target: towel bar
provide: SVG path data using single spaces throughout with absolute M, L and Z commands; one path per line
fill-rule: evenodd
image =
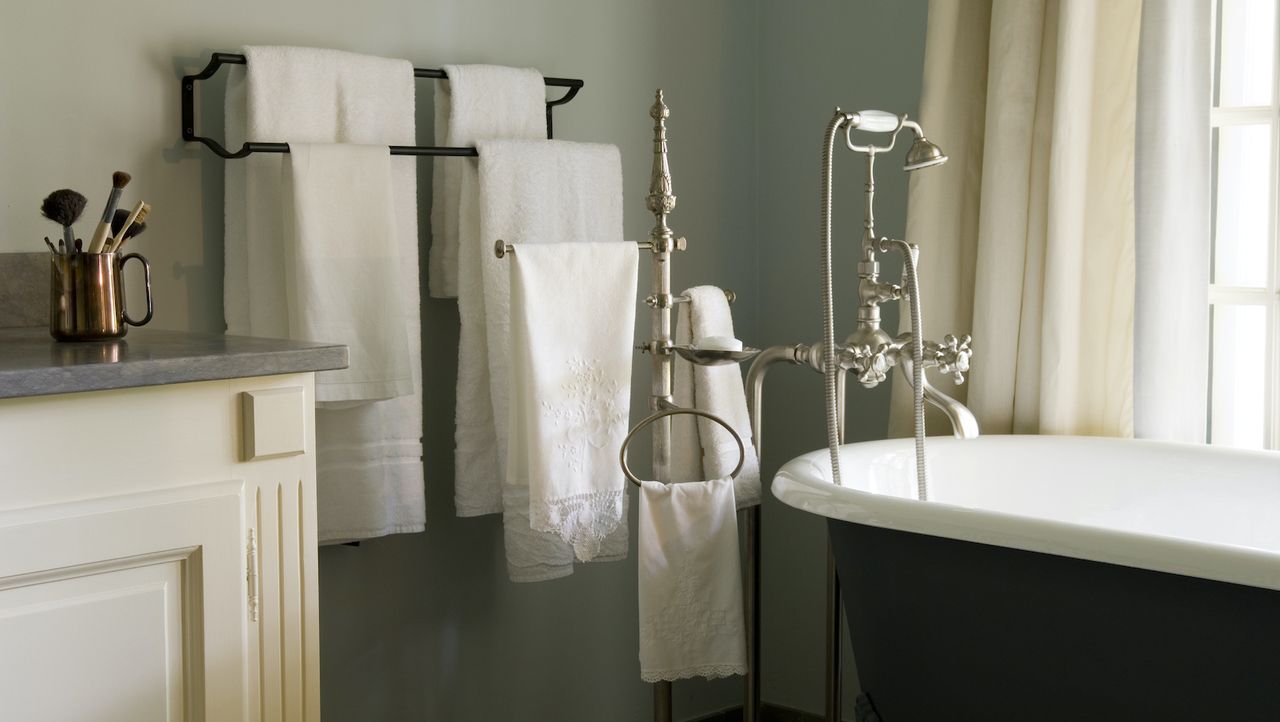
M 655 295 L 646 296 L 645 303 L 652 308 L 667 308 L 677 304 L 686 303 L 691 299 L 686 295 L 668 295 L 661 299 Z M 514 254 L 516 250 L 516 245 L 498 239 L 495 243 L 494 250 L 495 256 L 500 259 L 504 258 L 509 254 Z M 639 250 L 652 250 L 656 247 L 652 240 L 635 241 Z M 722 289 L 730 305 L 736 301 L 736 293 L 730 289 Z M 685 250 L 686 244 L 686 239 L 682 237 L 675 239 L 675 250 Z
M 494 249 L 495 256 L 500 259 L 505 258 L 507 254 L 514 254 L 517 246 L 500 239 L 495 242 Z M 639 250 L 647 250 L 652 251 L 657 247 L 653 240 L 635 241 Z M 686 249 L 687 242 L 684 237 L 674 239 L 674 249 L 668 249 L 673 250 L 682 251 Z
M 194 89 L 196 81 L 211 78 L 223 64 L 245 65 L 247 61 L 243 54 L 214 52 L 211 57 L 209 64 L 197 74 L 183 76 L 181 83 L 182 113 L 182 140 L 201 142 L 219 156 L 226 159 L 239 159 L 254 153 L 289 153 L 288 143 L 272 142 L 245 142 L 238 151 L 232 152 L 213 139 L 195 133 Z M 479 155 L 474 147 L 416 146 L 389 146 L 391 155 L 421 156 L 453 156 L 474 157 Z M 552 138 L 552 107 L 567 103 L 572 100 L 585 84 L 579 79 L 548 77 L 543 78 L 547 86 L 568 88 L 561 98 L 546 101 L 547 138 Z M 443 70 L 435 69 L 414 68 L 414 77 L 419 78 L 448 79 Z
M 722 426 L 732 435 L 738 446 L 740 454 L 739 462 L 730 474 L 730 478 L 737 478 L 745 463 L 745 446 L 742 438 L 735 429 L 720 417 L 702 410 L 689 408 L 672 407 L 660 410 L 642 420 L 629 431 L 622 444 L 619 456 L 621 466 L 625 476 L 634 484 L 639 487 L 642 481 L 630 470 L 627 460 L 627 451 L 632 440 L 639 431 L 650 424 L 665 417 L 682 414 L 696 415 L 706 418 Z

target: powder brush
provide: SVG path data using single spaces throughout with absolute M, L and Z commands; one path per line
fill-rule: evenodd
M 74 233 L 72 226 L 79 217 L 87 204 L 87 199 L 82 194 L 70 189 L 60 189 L 51 193 L 42 201 L 41 208 L 42 215 L 63 226 L 65 244 L 70 248 L 74 245 Z
M 111 225 L 122 190 L 131 181 L 131 175 L 123 171 L 117 171 L 112 174 L 112 189 L 102 216 L 89 245 L 90 252 L 95 253 L 103 251 L 106 244 L 111 235 Z

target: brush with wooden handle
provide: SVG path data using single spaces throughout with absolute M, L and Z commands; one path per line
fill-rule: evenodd
M 112 238 L 111 225 L 122 190 L 131 181 L 131 174 L 121 171 L 117 171 L 112 174 L 113 186 L 100 222 L 89 244 L 89 252 L 95 253 L 104 252 L 108 240 Z
M 131 234 L 130 230 L 137 224 L 141 224 L 150 212 L 151 206 L 143 201 L 139 201 L 121 226 L 119 232 L 115 235 L 110 237 L 104 246 L 104 252 L 117 252 L 128 239 L 142 231 L 141 226 Z
M 130 211 L 123 209 L 116 209 L 111 226 L 111 237 L 124 236 L 121 245 L 130 239 L 146 231 L 147 225 L 144 219 L 146 214 L 139 214 L 139 219 L 126 229 L 125 224 L 131 215 Z M 118 250 L 118 246 L 111 246 L 111 250 Z M 149 215 L 149 206 L 147 212 Z

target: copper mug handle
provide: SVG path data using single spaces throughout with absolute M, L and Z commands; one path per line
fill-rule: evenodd
M 151 270 L 148 260 L 143 256 L 137 253 L 131 253 L 121 257 L 118 263 L 119 272 L 123 276 L 123 268 L 126 262 L 136 258 L 142 263 L 144 270 L 146 298 L 146 315 L 139 321 L 135 321 L 130 317 L 126 308 L 121 309 L 123 319 L 127 324 L 137 327 L 145 325 L 153 318 L 153 303 L 151 281 Z

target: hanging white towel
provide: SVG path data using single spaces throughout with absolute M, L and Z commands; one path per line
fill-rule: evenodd
M 674 401 L 678 406 L 702 410 L 717 415 L 731 425 L 742 438 L 746 455 L 742 469 L 735 481 L 735 496 L 739 509 L 759 504 L 761 487 L 759 461 L 754 447 L 741 370 L 737 364 L 710 366 L 696 365 L 676 356 L 674 370 Z M 728 477 L 739 461 L 739 447 L 729 432 L 713 420 L 687 415 L 673 416 L 671 478 L 680 482 Z M 691 301 L 678 307 L 675 343 L 688 344 L 709 337 L 735 337 L 731 311 L 723 289 L 712 286 L 697 286 L 684 291 Z
M 414 393 L 406 328 L 405 293 L 388 279 L 398 278 L 401 259 L 392 195 L 389 154 L 385 146 L 292 143 L 290 149 L 293 210 L 291 229 L 285 231 L 289 337 L 303 339 L 325 339 L 348 345 L 350 365 L 345 369 L 319 372 L 316 379 L 316 402 L 322 405 L 387 399 Z
M 640 491 L 638 564 L 640 665 L 642 679 L 648 682 L 669 681 L 697 676 L 713 678 L 746 673 L 746 656 L 736 512 L 731 479 L 667 484 L 645 480 Z
M 511 367 L 508 484 L 528 488 L 530 525 L 534 531 L 549 532 L 571 544 L 578 559 L 590 562 L 623 520 L 626 510 L 625 480 L 616 456 L 628 429 L 638 256 L 633 244 L 612 242 L 522 244 L 511 260 Z
M 316 421 L 318 537 L 322 544 L 424 529 L 425 518 L 421 438 L 422 430 L 416 186 L 416 167 L 413 157 L 387 158 L 393 219 L 391 244 L 398 254 L 393 274 L 380 282 L 386 292 L 398 294 L 412 392 L 382 401 L 338 408 L 317 408 Z M 276 47 L 246 47 L 247 69 L 235 67 L 228 81 L 225 114 L 227 136 L 232 148 L 246 140 L 325 144 L 414 145 L 414 75 L 409 62 L 320 49 Z M 224 308 L 229 333 L 287 338 L 295 324 L 289 311 L 303 305 L 290 298 L 297 259 L 290 251 L 297 212 L 291 181 L 293 160 L 279 154 L 257 154 L 226 164 L 226 214 Z M 351 187 L 351 203 L 364 197 L 360 189 Z M 351 206 L 353 220 L 371 211 Z M 392 335 L 394 320 L 387 318 L 382 330 Z M 387 213 L 379 200 L 377 213 Z M 353 239 L 356 249 L 366 239 Z M 315 338 L 324 341 L 345 341 L 337 338 Z
M 556 141 L 480 140 L 481 231 L 476 245 L 460 249 L 459 315 L 461 320 L 457 398 L 455 501 L 459 515 L 503 511 L 509 573 L 513 580 L 533 581 L 564 576 L 572 572 L 573 550 L 559 536 L 530 529 L 528 487 L 506 483 L 508 401 L 510 370 L 509 359 L 509 272 L 507 260 L 494 257 L 493 242 L 498 239 L 523 243 L 564 242 L 622 242 L 622 190 L 620 156 L 614 146 Z M 627 545 L 625 525 L 620 525 L 595 557 L 597 561 L 625 557 Z
M 456 147 L 474 146 L 481 138 L 541 139 L 546 137 L 546 95 L 543 77 L 536 69 L 483 65 L 446 65 L 443 69 L 449 80 L 435 84 L 435 137 L 437 145 Z M 464 239 L 467 244 L 475 242 L 479 227 L 477 159 L 443 157 L 433 160 L 432 212 L 431 216 L 432 244 L 429 253 L 428 278 L 430 295 L 439 298 L 458 297 L 458 250 Z

